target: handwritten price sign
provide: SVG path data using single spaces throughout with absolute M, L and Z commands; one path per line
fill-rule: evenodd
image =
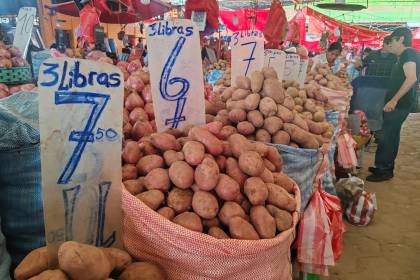
M 123 77 L 121 71 L 115 66 L 86 60 L 64 59 L 50 59 L 44 61 L 40 68 L 39 77 L 39 114 L 41 145 L 41 159 L 45 222 L 47 243 L 52 254 L 56 252 L 60 243 L 70 240 L 106 247 L 121 247 L 121 153 L 122 137 Z
M 264 66 L 273 68 L 275 70 L 280 81 L 283 80 L 286 58 L 286 53 L 280 50 L 274 49 L 265 49 L 264 52 Z
M 264 39 L 263 34 L 259 31 L 240 31 L 233 34 L 231 42 L 231 50 L 232 54 L 231 57 L 232 65 L 231 84 L 234 85 L 236 80 L 236 77 L 241 76 L 248 76 L 254 71 L 263 69 L 264 63 Z
M 300 68 L 300 56 L 296 54 L 288 54 L 287 53 L 286 58 L 284 73 L 283 80 L 290 81 L 298 81 L 298 77 Z
M 156 123 L 158 131 L 163 131 L 169 128 L 181 128 L 190 124 L 201 124 L 205 123 L 204 89 L 199 38 L 199 32 L 195 24 L 191 20 L 179 19 L 181 20 L 159 21 L 148 25 L 147 30 L 147 38 L 149 53 L 149 65 L 151 80 L 151 87 L 154 104 L 154 108 L 156 119 Z
M 13 45 L 20 49 L 25 58 L 27 50 L 28 49 L 29 41 L 31 37 L 34 24 L 34 20 L 36 15 L 36 7 L 22 7 L 19 11 L 17 19 L 17 23 L 15 32 L 14 37 Z
M 298 79 L 300 87 L 301 88 L 305 87 L 304 86 L 304 83 L 307 75 L 308 61 L 309 63 L 308 59 L 301 59 L 300 62 L 300 66 L 299 70 Z

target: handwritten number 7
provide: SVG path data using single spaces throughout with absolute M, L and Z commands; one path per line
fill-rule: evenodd
M 78 142 L 71 156 L 58 180 L 58 184 L 67 184 L 70 180 L 80 160 L 82 154 L 88 142 L 93 142 L 94 138 L 93 131 L 110 97 L 109 95 L 89 92 L 63 92 L 57 91 L 55 94 L 55 105 L 68 104 L 92 104 L 92 110 L 85 127 L 83 131 L 71 131 L 69 138 L 69 141 Z
M 255 60 L 254 54 L 256 46 L 257 43 L 255 41 L 253 42 L 242 43 L 241 46 L 253 45 L 252 46 L 252 50 L 250 55 L 249 58 L 243 59 L 243 61 L 248 61 L 245 73 L 245 76 L 247 76 L 251 62 L 254 60 Z

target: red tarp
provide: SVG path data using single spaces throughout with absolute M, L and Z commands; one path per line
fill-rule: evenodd
M 252 9 L 239 9 L 241 10 L 234 11 L 220 10 L 220 16 L 225 26 L 230 30 L 235 32 L 236 31 L 247 30 L 251 29 L 251 20 L 248 19 L 253 13 Z M 256 10 L 256 16 L 257 20 L 254 28 L 262 32 L 264 31 L 264 28 L 268 18 L 269 10 Z M 237 25 L 234 21 L 235 17 L 237 18 Z
M 187 0 L 186 4 L 185 5 L 185 18 L 191 19 L 192 11 L 203 11 L 207 13 L 206 18 L 206 22 L 214 29 L 218 30 L 219 26 L 219 19 L 218 21 L 219 13 L 219 8 L 217 0 L 208 0 L 204 1 L 200 0 Z
M 286 31 L 287 23 L 287 19 L 286 14 L 280 2 L 278 1 L 273 1 L 270 8 L 269 14 L 264 30 L 264 36 L 271 48 L 277 48 L 283 40 L 284 35 Z

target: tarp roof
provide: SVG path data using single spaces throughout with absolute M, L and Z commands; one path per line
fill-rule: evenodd
M 0 5 L 0 15 L 17 15 L 20 8 L 25 6 L 28 7 L 37 7 L 37 0 L 15 0 L 11 1 L 7 1 L 7 4 L 3 5 Z M 6 0 L 4 0 L 0 2 L 6 2 Z

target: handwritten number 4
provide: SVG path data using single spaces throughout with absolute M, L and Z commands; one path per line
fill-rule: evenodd
M 253 42 L 242 43 L 241 46 L 243 46 L 252 45 L 252 49 L 249 58 L 246 58 L 242 60 L 248 62 L 247 65 L 245 73 L 245 76 L 247 76 L 250 66 L 251 62 L 254 60 L 255 60 L 254 54 L 257 43 L 258 42 L 253 41 Z

